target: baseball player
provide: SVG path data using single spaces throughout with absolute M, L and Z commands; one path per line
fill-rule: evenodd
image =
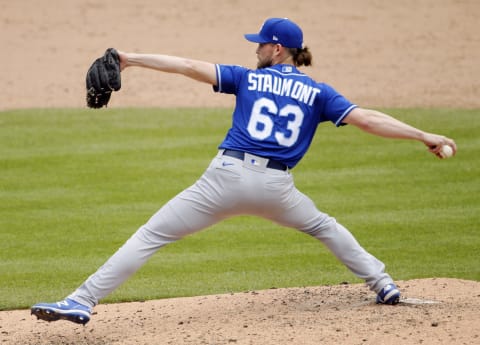
M 63 301 L 52 303 L 40 303 L 33 306 L 30 311 L 39 318 L 48 321 L 63 319 L 85 325 L 90 319 L 93 307 L 130 277 L 158 250 L 166 245 L 230 217 L 243 214 L 260 216 L 279 224 L 301 231 L 318 239 L 347 267 L 358 277 L 364 280 L 369 288 L 377 294 L 376 303 L 393 305 L 399 302 L 400 292 L 381 261 L 370 254 L 359 244 L 349 231 L 331 216 L 317 209 L 313 201 L 295 187 L 291 172 L 308 150 L 318 125 L 323 122 L 332 122 L 335 126 L 352 125 L 364 131 L 381 137 L 416 140 L 424 143 L 431 152 L 438 156 L 442 145 L 449 145 L 456 153 L 456 144 L 452 139 L 420 130 L 380 112 L 359 107 L 351 102 L 327 84 L 317 82 L 296 68 L 311 65 L 312 56 L 308 48 L 304 46 L 302 29 L 287 18 L 271 18 L 266 20 L 258 33 L 245 35 L 245 39 L 258 44 L 256 51 L 258 62 L 257 70 L 234 65 L 224 65 L 172 56 L 119 52 L 121 69 L 139 67 L 184 75 L 198 81 L 212 85 L 214 91 L 237 96 L 231 126 L 217 153 L 204 173 L 196 182 L 167 203 L 133 234 L 129 240 L 101 267 Z

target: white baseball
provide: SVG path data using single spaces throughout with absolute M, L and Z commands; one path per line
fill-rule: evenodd
M 448 158 L 452 156 L 453 154 L 453 150 L 451 146 L 447 145 L 443 145 L 439 153 L 440 153 L 441 158 Z

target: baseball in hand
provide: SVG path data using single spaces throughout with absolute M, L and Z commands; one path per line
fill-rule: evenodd
M 439 153 L 442 159 L 448 158 L 452 156 L 453 154 L 453 150 L 451 146 L 447 145 L 443 145 Z

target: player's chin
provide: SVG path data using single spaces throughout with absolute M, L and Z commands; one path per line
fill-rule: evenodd
M 259 69 L 264 68 L 271 67 L 273 64 L 271 60 L 259 60 L 257 63 L 257 68 Z

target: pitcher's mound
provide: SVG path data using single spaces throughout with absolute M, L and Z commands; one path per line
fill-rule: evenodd
M 47 322 L 38 320 L 26 310 L 0 312 L 1 345 L 22 344 L 26 345 L 131 344 L 170 344 L 174 345 L 185 344 L 199 345 L 242 344 L 278 345 L 283 344 L 397 344 L 480 344 L 480 282 L 453 279 L 435 278 L 397 282 L 402 292 L 402 302 L 395 306 L 375 305 L 375 295 L 362 284 L 281 289 L 273 289 L 240 293 L 103 305 L 97 306 L 90 322 L 85 327 L 65 321 Z

